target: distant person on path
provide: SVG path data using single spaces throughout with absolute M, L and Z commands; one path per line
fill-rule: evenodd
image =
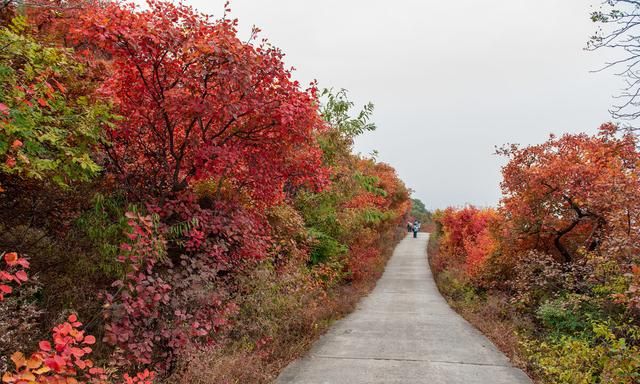
M 420 228 L 420 222 L 417 220 L 416 220 L 413 225 L 413 237 L 416 238 L 417 238 L 417 234 Z
M 407 232 L 411 232 L 413 228 L 413 224 L 409 221 L 407 223 Z

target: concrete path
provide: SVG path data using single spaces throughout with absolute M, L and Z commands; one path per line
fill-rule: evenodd
M 314 346 L 308 356 L 293 363 L 286 368 L 275 383 L 281 384 L 397 384 L 423 383 L 437 384 L 531 384 L 530 379 L 521 371 L 512 367 L 507 358 L 487 339 L 451 309 L 436 288 L 426 258 L 426 246 L 429 234 L 420 233 L 417 239 L 407 237 L 397 247 L 387 266 L 386 271 L 371 294 L 362 301 L 353 313 L 335 324 Z

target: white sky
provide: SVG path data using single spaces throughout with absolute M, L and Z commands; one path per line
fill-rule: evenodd
M 377 0 L 233 0 L 231 16 L 239 18 L 241 38 L 247 38 L 252 24 L 262 29 L 262 35 L 284 51 L 286 64 L 297 69 L 294 76 L 305 84 L 316 78 L 321 87 L 346 88 L 357 105 L 371 100 L 377 107 L 373 118 L 379 129 L 357 140 L 356 150 L 365 154 L 378 149 L 380 159 L 395 167 L 404 181 L 430 209 L 461 204 L 494 205 L 498 202 L 501 159 L 493 155 L 494 147 L 507 143 L 529 144 L 544 141 L 550 133 L 587 131 L 594 132 L 601 123 L 609 120 L 608 109 L 622 84 L 611 72 L 590 74 L 607 60 L 605 54 L 582 51 L 596 26 L 588 19 L 591 6 L 599 4 L 599 0 L 462 0 L 455 1 L 417 0 L 381 1 Z M 224 0 L 185 0 L 201 11 L 218 16 L 222 13 Z

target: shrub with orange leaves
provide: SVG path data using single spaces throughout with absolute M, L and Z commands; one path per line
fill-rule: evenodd
M 498 243 L 492 232 L 492 228 L 499 223 L 500 217 L 497 211 L 490 208 L 480 209 L 473 206 L 468 206 L 460 209 L 448 208 L 435 217 L 442 229 L 443 235 L 441 243 L 442 254 L 447 256 L 449 260 L 443 260 L 444 265 L 455 263 L 463 264 L 466 272 L 471 276 L 476 275 L 481 269 L 485 261 L 497 248 Z
M 4 383 L 21 384 L 34 383 L 65 383 L 72 384 L 81 382 L 78 378 L 92 382 L 106 380 L 106 375 L 103 369 L 94 367 L 93 362 L 84 357 L 93 351 L 90 346 L 96 342 L 95 336 L 87 335 L 78 328 L 83 325 L 77 319 L 77 315 L 73 314 L 68 317 L 67 321 L 53 328 L 53 344 L 49 341 L 43 340 L 38 344 L 39 350 L 35 352 L 28 358 L 21 352 L 16 352 L 10 357 L 15 365 L 15 372 L 6 372 L 2 378 Z
M 640 229 L 640 154 L 637 136 L 608 123 L 601 126 L 597 134 L 566 134 L 560 137 L 552 136 L 544 143 L 522 147 L 510 145 L 497 152 L 510 159 L 503 168 L 502 197 L 498 210 L 479 210 L 473 207 L 458 209 L 449 208 L 435 216 L 440 229 L 433 242 L 430 254 L 439 288 L 457 309 L 508 351 L 522 353 L 515 360 L 525 361 L 536 382 L 637 383 L 640 370 Z M 514 331 L 509 339 L 504 329 Z
M 640 248 L 640 193 L 640 182 L 638 140 L 633 134 L 620 132 L 614 124 L 602 124 L 597 135 L 577 134 L 567 134 L 560 137 L 551 136 L 545 143 L 521 148 L 513 145 L 497 152 L 508 157 L 509 161 L 503 170 L 501 210 L 506 218 L 510 235 L 507 243 L 516 253 L 521 250 L 535 249 L 553 255 L 560 262 L 569 264 L 580 258 L 581 249 L 592 252 L 610 248 L 628 248 L 631 253 L 637 253 Z

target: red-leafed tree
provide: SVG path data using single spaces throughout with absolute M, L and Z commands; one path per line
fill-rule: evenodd
M 306 184 L 316 187 L 324 183 L 320 151 L 315 142 L 314 134 L 324 126 L 318 114 L 315 87 L 303 92 L 282 62 L 283 53 L 264 42 L 258 46 L 242 42 L 236 35 L 236 22 L 228 19 L 213 20 L 182 4 L 151 0 L 145 10 L 117 3 L 92 3 L 68 26 L 69 19 L 60 18 L 57 28 L 68 30 L 67 43 L 105 58 L 108 70 L 100 91 L 115 102 L 115 111 L 124 118 L 106 133 L 110 143 L 106 149 L 110 169 L 119 175 L 129 191 L 148 196 L 167 197 L 188 187 L 192 181 L 205 179 L 231 183 L 237 190 L 245 191 L 257 202 L 270 203 L 282 199 L 284 186 Z
M 597 135 L 591 136 L 585 134 L 565 135 L 559 138 L 552 137 L 543 144 L 522 148 L 512 146 L 501 151 L 511 159 L 503 170 L 502 190 L 504 195 L 502 209 L 509 223 L 509 228 L 518 241 L 517 249 L 535 248 L 555 254 L 564 262 L 573 262 L 580 247 L 593 252 L 606 241 L 610 245 L 638 244 L 638 224 L 640 217 L 640 203 L 637 193 L 640 187 L 640 174 L 638 170 L 640 160 L 636 138 L 631 134 L 618 135 L 617 128 L 611 124 L 604 124 Z
M 441 264 L 447 265 L 458 262 L 463 265 L 467 273 L 471 275 L 478 273 L 488 258 L 498 247 L 498 242 L 492 232 L 501 220 L 495 209 L 479 209 L 473 206 L 468 206 L 460 209 L 448 208 L 439 214 L 438 221 L 442 227 L 444 235 L 441 241 L 441 246 L 444 254 L 451 256 L 452 260 L 438 260 L 437 268 L 442 268 Z

